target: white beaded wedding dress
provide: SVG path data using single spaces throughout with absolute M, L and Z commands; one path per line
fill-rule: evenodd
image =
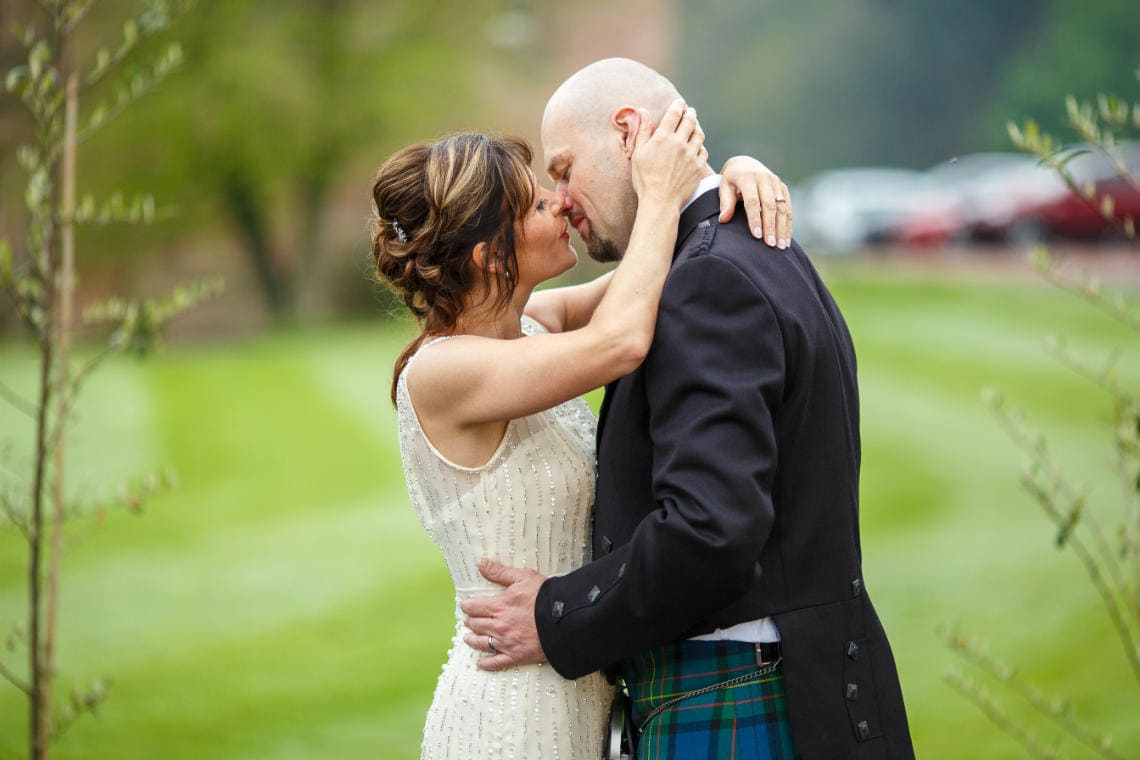
M 574 681 L 565 680 L 547 665 L 523 666 L 500 672 L 484 672 L 475 667 L 480 654 L 463 643 L 463 616 L 458 603 L 465 598 L 499 592 L 477 572 L 477 560 L 485 556 L 512 566 L 531 568 L 547 576 L 568 573 L 589 559 L 590 517 L 595 485 L 595 418 L 583 399 L 576 399 L 550 410 L 511 421 L 495 454 L 481 467 L 469 468 L 451 463 L 434 448 L 419 425 L 405 380 L 414 355 L 399 378 L 397 389 L 398 428 L 403 464 L 411 501 L 424 528 L 440 548 L 456 590 L 456 629 L 426 720 L 421 756 L 425 760 L 456 760 L 502 758 L 557 760 L 595 760 L 600 756 L 613 689 L 598 672 Z M 524 317 L 523 329 L 528 335 L 545 330 L 537 322 Z

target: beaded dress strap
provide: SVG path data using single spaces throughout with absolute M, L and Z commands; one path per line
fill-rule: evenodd
M 422 350 L 430 346 L 459 336 L 457 335 L 445 335 L 433 338 L 421 344 L 411 356 L 407 360 L 401 372 L 402 375 L 410 367 L 412 363 Z

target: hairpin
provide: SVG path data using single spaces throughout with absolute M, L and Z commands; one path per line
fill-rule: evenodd
M 400 242 L 404 243 L 408 243 L 408 238 L 405 232 L 397 220 L 393 219 L 390 224 Z

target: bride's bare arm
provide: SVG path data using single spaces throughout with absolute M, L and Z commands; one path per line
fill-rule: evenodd
M 562 332 L 581 328 L 587 324 L 604 296 L 613 275 L 612 271 L 584 283 L 576 285 L 549 289 L 533 292 L 525 307 L 524 313 L 543 324 L 550 332 Z
M 652 341 L 658 303 L 671 260 L 681 206 L 691 194 L 707 161 L 702 135 L 693 112 L 678 101 L 669 107 L 652 137 L 645 113 L 639 114 L 634 141 L 633 182 L 639 198 L 639 208 L 625 256 L 613 274 L 589 321 L 577 330 L 505 340 L 465 335 L 424 350 L 407 376 L 419 412 L 461 427 L 513 419 L 547 409 L 632 371 L 642 361 Z

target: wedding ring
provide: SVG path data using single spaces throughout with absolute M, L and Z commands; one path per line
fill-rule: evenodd
M 778 203 L 782 203 L 786 202 L 786 198 L 782 197 L 775 197 L 774 202 Z
M 499 653 L 495 646 L 493 640 L 493 635 L 488 635 L 487 640 L 489 650 L 493 653 Z

